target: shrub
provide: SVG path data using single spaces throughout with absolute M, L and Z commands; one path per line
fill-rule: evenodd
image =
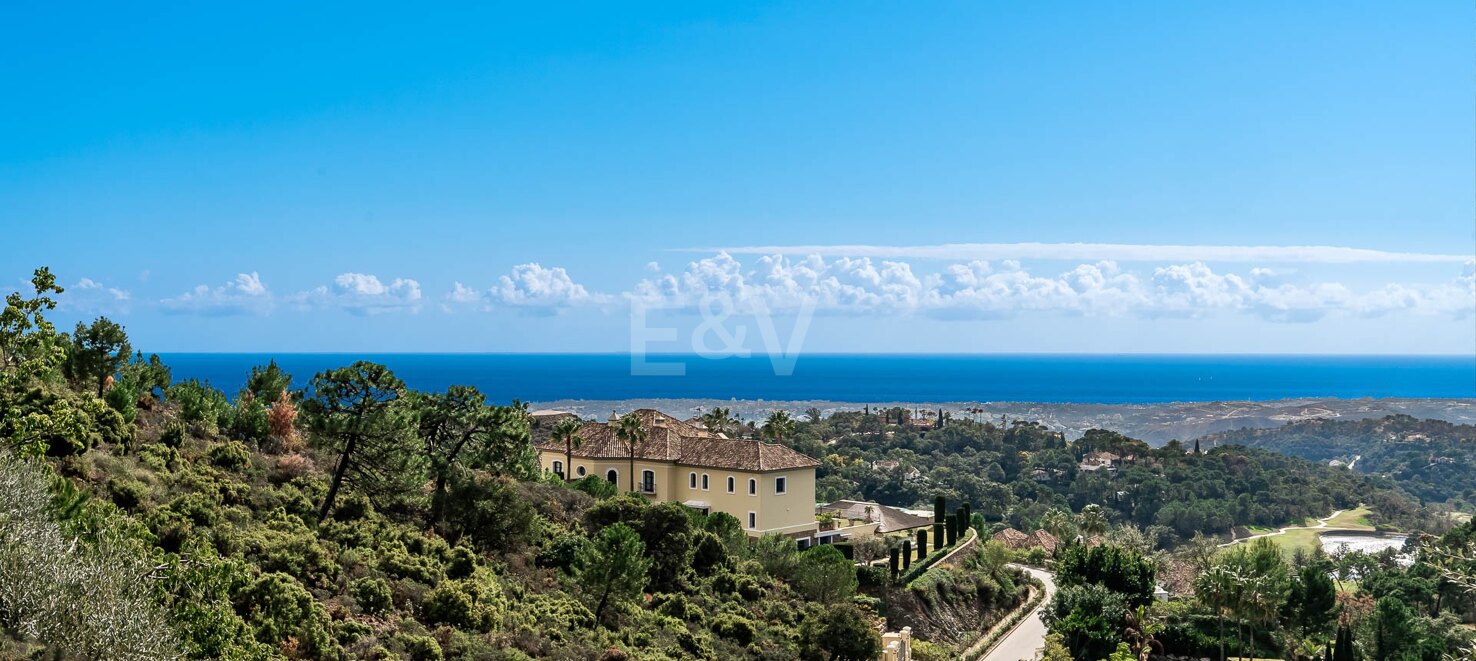
M 354 580 L 350 585 L 350 593 L 357 603 L 361 611 L 368 614 L 380 614 L 390 611 L 393 607 L 392 591 L 388 581 L 381 578 L 368 577 Z
M 747 645 L 753 641 L 756 636 L 756 629 L 752 621 L 742 617 L 728 613 L 723 613 L 711 618 L 711 628 L 717 635 L 734 641 L 741 645 Z
M 545 568 L 570 569 L 579 551 L 586 542 L 584 536 L 569 534 L 559 536 L 552 544 L 539 552 L 535 559 L 536 566 Z
M 254 628 L 259 641 L 278 646 L 295 638 L 300 650 L 310 656 L 324 657 L 335 656 L 336 645 L 327 632 L 329 621 L 326 613 L 309 592 L 290 576 L 280 573 L 268 573 L 259 578 L 238 596 L 238 607 L 245 611 L 248 623 Z
M 474 551 L 464 546 L 457 546 L 450 551 L 446 564 L 446 574 L 449 579 L 462 579 L 470 577 L 478 566 L 479 558 Z
M 251 455 L 249 450 L 239 442 L 233 441 L 219 444 L 211 448 L 209 455 L 209 460 L 212 465 L 227 470 L 239 471 L 249 466 Z
M 123 480 L 113 479 L 106 484 L 111 500 L 121 508 L 132 510 L 148 500 L 150 490 L 142 481 L 125 479 Z
M 470 595 L 463 590 L 456 581 L 444 581 L 430 593 L 422 607 L 421 614 L 427 624 L 443 624 L 459 628 L 474 628 L 474 605 Z
M 442 649 L 436 639 L 429 636 L 419 635 L 402 635 L 397 636 L 397 640 L 404 649 L 407 656 L 411 661 L 442 661 L 443 657 Z

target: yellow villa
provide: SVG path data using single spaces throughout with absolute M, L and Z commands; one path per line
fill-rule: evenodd
M 810 542 L 818 528 L 815 517 L 815 460 L 785 446 L 752 440 L 732 439 L 649 408 L 635 411 L 647 433 L 645 445 L 636 453 L 634 489 L 654 501 L 674 501 L 701 511 L 721 511 L 736 517 L 750 536 L 775 533 Z M 630 457 L 611 423 L 585 422 L 580 429 L 583 445 L 574 451 L 570 467 L 563 444 L 546 438 L 536 444 L 542 469 L 579 479 L 595 474 L 625 490 L 630 488 Z

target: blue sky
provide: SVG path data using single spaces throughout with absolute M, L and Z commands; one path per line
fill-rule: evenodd
M 0 280 L 13 287 L 45 263 L 69 286 L 61 320 L 107 314 L 127 324 L 140 347 L 162 351 L 627 351 L 632 345 L 631 301 L 656 308 L 647 323 L 677 330 L 651 350 L 687 351 L 713 295 L 737 303 L 728 329 L 747 323 L 747 344 L 761 350 L 754 309 L 768 310 L 782 330 L 806 317 L 805 351 L 914 351 L 1471 353 L 1476 347 L 1472 254 L 1476 247 L 1473 7 L 1468 3 L 830 3 L 499 6 L 486 3 L 408 7 L 364 2 L 334 6 L 258 2 L 249 7 L 7 6 L 0 24 Z

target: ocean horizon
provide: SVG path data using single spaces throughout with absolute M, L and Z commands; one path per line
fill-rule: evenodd
M 366 359 L 388 365 L 410 388 L 437 391 L 459 384 L 476 386 L 493 401 L 672 399 L 868 402 L 1021 402 L 1130 404 L 1240 400 L 1263 401 L 1306 397 L 1361 398 L 1476 398 L 1476 356 L 1313 355 L 1059 354 L 803 354 L 794 361 L 792 374 L 782 375 L 767 355 L 713 359 L 687 354 L 648 354 L 646 363 L 683 366 L 682 376 L 633 375 L 631 355 L 614 353 L 160 353 L 177 380 L 196 378 L 232 394 L 244 384 L 251 367 L 273 359 L 294 377 L 294 386 L 304 386 L 314 373 Z

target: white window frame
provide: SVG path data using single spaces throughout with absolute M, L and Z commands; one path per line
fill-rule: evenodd
M 732 494 L 736 494 L 736 477 L 729 475 L 731 476 L 727 476 L 727 493 Z
M 561 476 L 567 479 L 568 476 L 566 472 L 564 471 L 563 462 L 555 459 L 552 463 L 552 472 Z
M 701 487 L 702 491 L 710 491 L 710 475 L 704 472 L 701 476 Z
M 749 478 L 749 485 L 748 496 L 757 496 L 757 480 L 754 478 Z
M 606 475 L 605 476 L 607 481 L 613 484 L 619 484 L 619 474 L 618 469 L 613 468 L 606 471 Z
M 578 477 L 585 477 L 587 473 L 586 467 L 581 465 L 575 468 L 575 471 Z
M 639 484 L 643 494 L 656 494 L 655 474 L 654 470 L 648 469 L 643 469 L 641 473 L 641 478 Z M 650 488 L 646 489 L 648 483 L 646 479 L 648 475 L 651 477 L 649 484 Z
M 783 495 L 787 494 L 787 476 L 775 477 L 775 495 Z
M 689 489 L 697 489 L 697 472 L 689 472 Z
M 757 511 L 748 511 L 748 530 L 758 530 L 757 521 Z

